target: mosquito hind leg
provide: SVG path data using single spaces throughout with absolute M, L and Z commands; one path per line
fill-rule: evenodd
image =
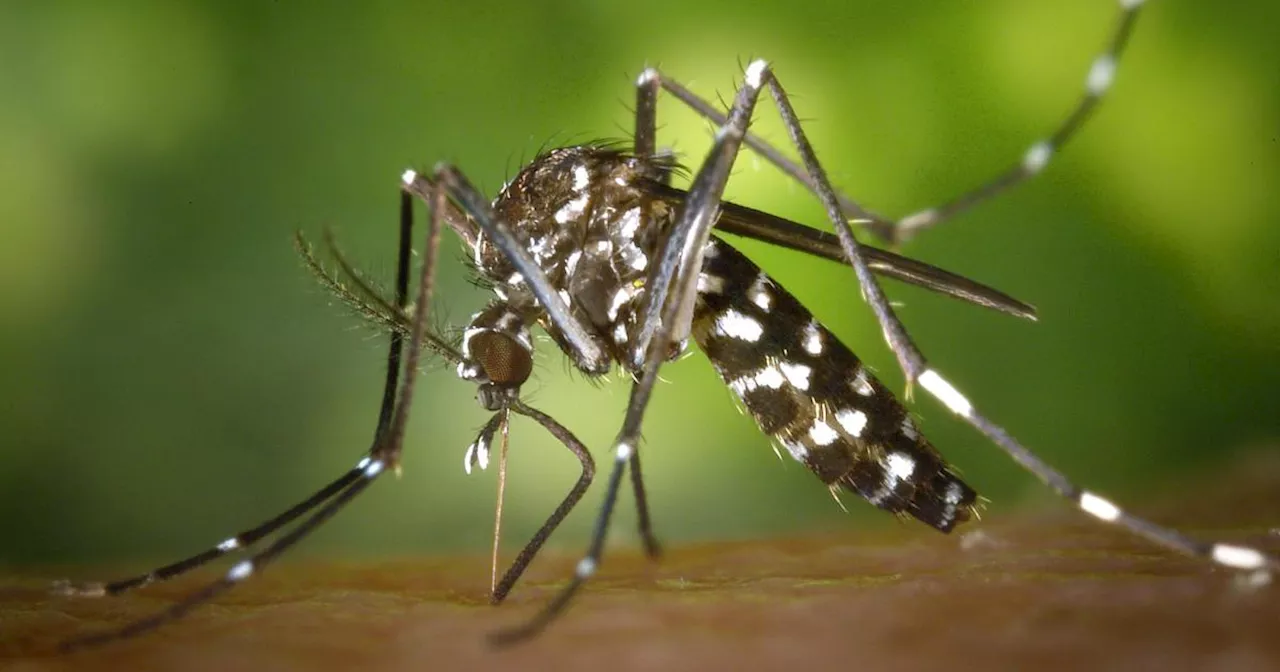
M 1221 542 L 1204 542 L 1127 513 L 1111 501 L 1076 485 L 1023 445 L 1006 430 L 979 413 L 974 405 L 936 370 L 932 368 L 910 338 L 869 269 L 849 225 L 843 218 L 837 197 L 807 138 L 786 93 L 771 74 L 766 82 L 793 142 L 803 159 L 807 171 L 819 185 L 818 194 L 853 266 L 866 301 L 871 305 L 888 343 L 910 384 L 915 382 L 968 424 L 975 428 L 1016 462 L 1082 511 L 1101 521 L 1119 526 L 1158 545 L 1229 568 L 1249 572 L 1273 572 L 1280 569 L 1280 560 L 1257 549 Z

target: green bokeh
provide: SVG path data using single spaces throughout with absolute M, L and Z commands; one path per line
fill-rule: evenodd
M 648 62 L 708 97 L 729 94 L 746 58 L 767 56 L 790 91 L 831 176 L 866 205 L 897 215 L 939 202 L 1003 168 L 1066 113 L 1114 19 L 1115 2 L 793 2 L 752 9 L 739 2 L 577 3 L 181 3 L 157 2 L 6 4 L 0 11 L 0 303 L 0 562 L 113 561 L 191 552 L 278 511 L 349 467 L 367 446 L 379 395 L 384 339 L 332 304 L 299 264 L 290 235 L 334 224 L 354 256 L 384 274 L 392 267 L 397 180 L 403 168 L 453 160 L 490 193 L 542 146 L 627 134 L 633 78 Z M 889 288 L 922 348 L 979 406 L 1071 476 L 1132 503 L 1267 444 L 1280 430 L 1280 201 L 1279 196 L 1280 47 L 1273 41 L 1280 5 L 1261 1 L 1235 13 L 1189 3 L 1155 2 L 1144 10 L 1112 95 L 1088 127 L 1037 180 L 911 243 L 906 252 L 1005 289 L 1041 308 L 1039 325 L 1016 321 L 914 290 Z M 643 448 L 658 529 L 667 541 L 782 533 L 786 530 L 896 524 L 848 496 L 845 514 L 802 466 L 779 460 L 697 355 L 665 369 Z M 462 453 L 486 417 L 467 386 L 445 369 L 423 379 L 411 421 L 403 478 L 387 478 L 306 544 L 309 552 L 385 554 L 484 549 L 490 536 L 495 473 L 463 474 Z M 847 270 L 799 255 L 743 246 L 806 302 L 895 388 L 903 384 Z M 576 461 L 543 433 L 521 422 L 513 432 L 507 527 L 513 545 L 540 523 L 575 479 Z M 1049 498 L 1041 487 L 932 400 L 919 400 L 923 427 L 1002 514 Z M 625 384 L 586 385 L 547 343 L 530 399 L 572 428 L 600 455 L 619 426 Z M 731 179 L 729 198 L 816 225 L 823 217 L 813 199 L 751 156 Z M 668 100 L 660 106 L 660 141 L 697 162 L 710 137 L 709 126 Z M 450 241 L 442 281 L 442 313 L 460 322 L 486 299 L 466 281 L 457 244 Z M 551 545 L 574 549 L 582 542 L 600 493 L 595 490 Z M 757 130 L 782 143 L 771 104 L 763 103 Z M 634 544 L 628 496 L 614 540 Z

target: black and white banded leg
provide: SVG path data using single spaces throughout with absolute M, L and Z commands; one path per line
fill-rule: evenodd
M 908 241 L 918 233 L 934 226 L 1042 172 L 1052 158 L 1080 129 L 1089 118 L 1102 98 L 1110 89 L 1114 81 L 1120 57 L 1126 47 L 1140 8 L 1145 0 L 1119 0 L 1120 10 L 1115 27 L 1108 39 L 1103 52 L 1094 59 L 1085 78 L 1083 94 L 1060 125 L 1045 138 L 1032 143 L 1017 162 L 989 181 L 938 206 L 919 210 L 893 222 L 876 221 L 881 230 L 887 224 L 891 231 L 891 242 L 900 243 Z
M 1080 488 L 1021 444 L 1003 428 L 980 414 L 972 403 L 925 360 L 898 319 L 862 256 L 860 246 L 842 215 L 838 201 L 785 93 L 775 78 L 769 77 L 768 85 L 788 131 L 801 156 L 807 170 L 818 186 L 817 192 L 854 268 L 865 298 L 875 313 L 887 341 L 900 363 L 908 381 L 914 381 L 1002 449 L 1012 458 L 1060 495 L 1072 501 L 1085 512 L 1105 522 L 1116 524 L 1155 543 L 1189 555 L 1206 559 L 1238 571 L 1280 570 L 1280 561 L 1258 550 L 1227 543 L 1202 542 L 1124 512 L 1108 500 Z
M 90 584 L 86 587 L 55 586 L 54 592 L 60 595 L 97 597 L 116 594 L 159 578 L 171 578 L 227 553 L 240 550 L 266 537 L 306 513 L 310 515 L 265 548 L 236 563 L 219 579 L 188 595 L 164 610 L 116 629 L 67 640 L 59 646 L 62 651 L 72 651 L 138 635 L 180 618 L 188 612 L 247 579 L 309 534 L 367 488 L 385 470 L 398 464 L 420 356 L 426 334 L 425 322 L 433 287 L 432 273 L 438 249 L 441 207 L 432 208 L 414 319 L 407 341 L 408 353 L 403 354 L 406 338 L 398 331 L 392 332 L 383 399 L 372 445 L 368 453 L 351 470 L 301 503 L 258 527 L 224 541 L 208 551 L 136 578 L 105 584 Z M 411 200 L 406 197 L 401 200 L 401 248 L 396 290 L 396 307 L 403 312 L 407 297 L 409 245 L 412 223 Z M 440 191 L 431 201 L 443 207 L 444 195 Z M 406 373 L 403 384 L 398 384 L 402 367 Z
M 363 459 L 358 465 L 291 508 L 251 529 L 243 531 L 202 552 L 141 574 L 114 581 L 77 583 L 62 581 L 56 582 L 51 592 L 62 597 L 105 597 L 118 595 L 133 589 L 179 576 L 231 553 L 247 549 L 348 488 L 363 476 L 367 462 Z M 383 399 L 374 433 L 374 441 L 386 431 L 391 418 L 400 370 L 404 335 L 399 329 L 392 329 Z M 403 307 L 407 299 L 409 265 L 409 249 L 404 245 L 409 239 L 412 224 L 411 213 L 412 203 L 407 194 L 401 199 L 400 238 L 401 255 L 396 283 L 396 305 Z M 305 241 L 299 236 L 298 241 L 305 260 L 315 268 L 319 267 Z
M 1039 174 L 1068 141 L 1077 135 L 1114 82 L 1120 58 L 1127 44 L 1144 0 L 1118 0 L 1119 15 L 1102 51 L 1093 61 L 1085 77 L 1084 92 L 1062 122 L 1047 136 L 1030 144 L 1019 160 L 1002 172 L 940 205 L 922 208 L 898 219 L 871 211 L 840 191 L 833 190 L 845 218 L 865 227 L 878 238 L 894 245 L 905 243 L 920 232 L 933 227 Z M 654 92 L 662 88 L 702 116 L 722 126 L 726 121 L 725 114 L 678 82 L 663 78 L 657 70 L 650 68 L 642 73 L 637 83 L 640 89 Z M 808 172 L 762 138 L 748 132 L 744 142 L 753 150 L 793 179 L 816 193 L 818 185 Z

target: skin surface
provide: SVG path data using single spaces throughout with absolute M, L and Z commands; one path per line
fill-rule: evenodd
M 1260 670 L 1280 668 L 1280 597 L 1276 585 L 1252 587 L 1220 570 L 1163 551 L 1062 509 L 1040 514 L 1001 515 L 996 511 L 946 537 L 914 524 L 872 535 L 853 530 L 817 536 L 673 547 L 659 564 L 648 564 L 635 549 L 619 549 L 608 554 L 600 576 L 563 620 L 531 643 L 504 652 L 486 649 L 484 635 L 532 613 L 570 573 L 575 557 L 560 550 L 539 558 L 503 607 L 487 606 L 487 558 L 476 556 L 386 560 L 363 563 L 289 563 L 266 572 L 223 598 L 148 636 L 67 657 L 48 653 L 58 639 L 153 613 L 199 582 L 183 579 L 110 600 L 57 600 L 22 592 L 45 584 L 33 574 L 9 578 L 0 597 L 0 670 L 224 669 L 612 669 L 896 669 L 1193 669 Z M 1280 471 L 1273 460 L 1264 460 L 1209 484 L 1197 501 L 1172 498 L 1151 503 L 1151 516 L 1211 536 L 1280 549 L 1275 513 L 1280 509 Z

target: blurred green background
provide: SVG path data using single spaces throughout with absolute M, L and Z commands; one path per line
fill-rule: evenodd
M 899 216 L 950 197 L 1004 167 L 1067 113 L 1118 12 L 1114 1 L 863 2 L 789 3 L 751 9 L 738 2 L 560 3 L 156 2 L 7 3 L 0 10 L 0 547 L 0 563 L 158 560 L 201 549 L 288 506 L 350 466 L 368 445 L 380 389 L 384 340 L 326 297 L 298 262 L 290 236 L 334 225 L 352 255 L 387 278 L 392 270 L 398 180 L 403 168 L 453 160 L 491 195 L 538 147 L 628 134 L 634 76 L 653 63 L 705 96 L 729 95 L 747 58 L 768 56 L 808 123 L 807 130 L 836 183 L 870 207 Z M 1132 506 L 1221 468 L 1280 435 L 1280 197 L 1278 4 L 1223 7 L 1156 1 L 1144 10 L 1113 91 L 1084 133 L 1037 180 L 911 243 L 907 253 L 994 285 L 1039 306 L 1041 323 L 1029 324 L 910 289 L 888 287 L 921 347 L 979 406 L 1069 475 Z M 699 355 L 665 369 L 642 448 L 658 529 L 667 542 L 898 524 L 849 496 L 845 514 L 803 466 L 778 458 Z M 423 379 L 412 416 L 403 478 L 386 478 L 313 538 L 304 554 L 373 555 L 451 551 L 483 552 L 491 534 L 495 473 L 463 474 L 462 453 L 486 418 L 468 386 L 440 369 Z M 846 269 L 792 253 L 744 246 L 899 390 L 903 382 Z M 916 403 L 924 429 L 1002 516 L 1054 501 L 1042 487 L 930 399 Z M 537 428 L 521 421 L 512 431 L 507 546 L 522 544 L 576 479 L 576 460 Z M 530 397 L 601 453 L 619 427 L 625 384 L 586 385 L 546 343 Z M 728 197 L 813 224 L 823 222 L 815 201 L 749 155 L 732 178 Z M 660 107 L 660 141 L 697 163 L 710 138 L 709 126 L 668 99 Z M 457 323 L 487 300 L 465 277 L 456 239 L 449 238 L 440 309 Z M 598 503 L 603 477 L 551 546 L 579 549 Z M 757 131 L 782 143 L 771 103 L 763 102 Z M 612 541 L 634 545 L 629 495 Z

